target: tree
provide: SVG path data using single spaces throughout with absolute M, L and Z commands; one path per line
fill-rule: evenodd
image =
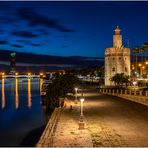
M 125 73 L 118 73 L 114 75 L 110 80 L 114 82 L 115 86 L 122 87 L 125 83 L 126 86 L 126 88 L 129 82 L 129 76 L 125 75 L 123 74 Z
M 67 93 L 72 93 L 74 91 L 74 87 L 79 85 L 79 80 L 75 75 L 71 74 L 63 74 L 65 75 L 61 74 L 63 75 L 57 75 L 53 81 L 49 86 L 47 92 L 46 98 L 47 102 L 47 107 L 50 109 L 52 109 L 59 106 L 59 98 L 62 98 L 67 96 Z

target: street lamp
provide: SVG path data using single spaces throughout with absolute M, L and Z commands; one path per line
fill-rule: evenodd
M 80 99 L 81 105 L 81 110 L 80 115 L 82 118 L 83 121 L 83 106 L 84 98 L 82 98 Z
M 137 81 L 133 81 L 134 89 L 135 91 L 135 87 L 137 83 Z
M 75 91 L 77 95 L 77 92 L 78 88 L 75 88 Z
M 78 88 L 75 88 L 75 95 L 76 93 L 75 98 L 75 104 L 77 104 L 78 100 L 77 101 L 77 96 Z
M 81 98 L 80 101 L 81 105 L 80 103 L 80 115 L 79 126 L 79 130 L 84 129 L 84 124 L 85 124 L 83 120 L 83 103 L 85 99 L 83 98 Z

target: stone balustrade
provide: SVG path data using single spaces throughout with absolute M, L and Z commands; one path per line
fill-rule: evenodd
M 117 96 L 122 98 L 127 99 L 131 101 L 132 101 L 143 104 L 148 106 L 148 91 L 140 90 L 128 90 L 122 89 L 106 88 L 102 88 L 98 91 L 101 93 L 110 95 Z
M 47 140 L 48 142 L 48 144 L 52 144 L 52 137 L 54 133 L 55 127 L 57 123 L 57 121 L 59 118 L 61 110 L 61 108 L 55 108 L 52 114 L 50 119 L 47 124 L 45 129 L 36 145 L 36 147 L 49 147 L 49 145 L 47 145 Z

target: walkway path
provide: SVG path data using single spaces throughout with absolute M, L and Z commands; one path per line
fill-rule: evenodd
M 94 90 L 87 89 L 83 89 L 83 94 L 85 99 L 84 104 L 84 120 L 86 125 L 84 130 L 78 130 L 78 124 L 80 112 L 80 104 L 75 104 L 73 99 L 69 100 L 67 104 L 67 107 L 62 110 L 61 115 L 56 128 L 55 134 L 53 137 L 53 145 L 48 145 L 48 139 L 46 142 L 46 146 L 63 147 L 103 147 L 115 147 L 113 146 L 122 147 L 128 147 L 126 146 L 135 147 L 135 146 L 142 147 L 148 147 L 148 139 L 147 141 L 148 133 L 148 107 L 140 104 L 123 99 L 118 97 L 99 94 Z M 69 108 L 72 104 L 72 110 Z M 82 94 L 82 90 L 81 92 L 80 94 Z
M 53 147 L 91 147 L 93 146 L 90 133 L 89 132 L 87 128 L 86 128 L 83 130 L 79 130 L 78 128 L 79 116 L 80 112 L 80 108 L 79 103 L 77 104 L 75 104 L 73 100 L 69 100 L 68 102 L 67 100 L 67 107 L 62 110 L 61 116 L 56 129 L 55 135 L 53 137 Z M 72 104 L 72 109 L 70 109 L 70 107 Z
M 105 147 L 112 146 L 117 146 L 119 147 L 128 146 L 132 147 L 137 146 L 141 147 L 144 146 L 148 146 L 148 139 L 147 141 L 148 133 L 148 107 L 134 102 L 128 101 L 128 100 L 113 96 L 110 96 L 98 94 L 94 92 L 89 93 L 89 90 L 85 90 L 84 94 L 86 99 L 84 106 L 84 113 L 87 124 L 87 126 L 91 134 L 93 142 L 93 146 L 101 146 Z

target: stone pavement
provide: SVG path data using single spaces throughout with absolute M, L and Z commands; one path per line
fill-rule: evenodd
M 80 103 L 75 104 L 74 101 L 68 100 L 67 102 L 67 106 L 62 110 L 60 118 L 57 124 L 57 129 L 56 127 L 55 133 L 53 137 L 53 144 L 50 146 L 55 147 L 93 147 L 91 136 L 85 124 L 85 129 L 81 130 L 77 129 L 80 127 L 78 126 L 80 111 Z M 72 104 L 72 110 L 70 107 Z
M 78 124 L 79 120 L 80 112 L 80 102 L 77 104 L 74 103 L 74 99 L 68 99 L 66 108 L 62 108 L 61 115 L 57 123 L 57 126 L 54 133 L 52 137 L 52 144 L 49 143 L 50 140 L 47 138 L 43 146 L 54 147 L 136 147 L 148 147 L 148 141 L 147 139 L 148 135 L 148 107 L 143 105 L 139 104 L 117 97 L 104 95 L 96 93 L 96 91 L 89 88 L 90 89 L 83 89 L 83 97 L 85 98 L 84 105 L 84 120 L 86 124 L 84 130 L 79 130 Z M 81 95 L 82 91 L 78 94 Z M 72 110 L 71 106 L 72 104 Z

